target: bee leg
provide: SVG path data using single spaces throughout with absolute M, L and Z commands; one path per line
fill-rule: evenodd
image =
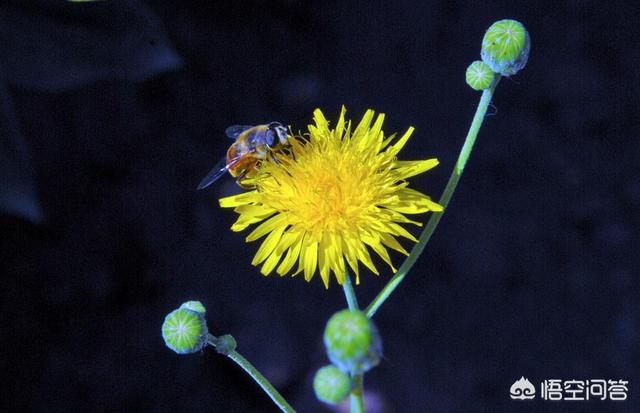
M 276 153 L 272 153 L 271 156 L 271 157 L 275 163 L 280 164 L 281 164 L 280 160 L 279 160 L 275 154 Z
M 255 186 L 244 183 L 242 181 L 246 176 L 250 170 L 246 169 L 236 177 L 236 183 L 242 188 L 246 190 L 253 189 L 255 188 Z
M 293 150 L 289 149 L 288 152 L 293 160 L 295 161 L 296 160 L 295 156 L 295 152 L 294 154 Z
M 283 149 L 283 150 L 277 152 L 277 154 L 281 155 L 286 158 L 290 158 L 295 161 L 295 155 L 292 151 Z M 270 157 L 274 162 L 278 164 L 282 164 L 282 163 L 278 157 L 275 152 L 271 153 L 270 152 Z

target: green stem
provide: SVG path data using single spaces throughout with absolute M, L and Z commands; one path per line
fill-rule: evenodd
M 265 392 L 280 409 L 282 412 L 289 413 L 295 413 L 295 410 L 288 404 L 284 398 L 262 374 L 245 358 L 235 350 L 231 350 L 223 353 L 236 363 L 256 381 Z M 217 338 L 209 334 L 208 342 L 216 348 Z
M 363 388 L 363 374 L 358 374 L 353 376 L 352 375 L 353 384 L 353 388 L 350 397 L 350 413 L 364 413 Z
M 496 78 L 489 89 L 484 90 L 481 97 L 474 117 L 462 148 L 457 161 L 439 202 L 445 211 L 461 176 L 474 144 L 496 87 L 500 79 L 500 75 L 496 75 Z M 365 310 L 367 316 L 372 317 L 391 294 L 403 280 L 411 268 L 423 251 L 430 238 L 437 226 L 444 212 L 432 214 L 418 241 L 397 272 L 368 306 Z
M 350 394 L 350 413 L 364 413 L 363 386 L 363 374 L 356 374 L 351 376 L 353 383 L 353 388 Z M 348 306 L 351 311 L 359 311 L 359 308 L 356 296 L 348 271 L 347 270 L 343 284 L 343 289 Z
M 356 295 L 351 282 L 350 276 L 348 270 L 345 274 L 345 278 L 343 284 L 342 284 L 344 292 L 348 307 L 352 311 L 359 311 L 359 308 Z

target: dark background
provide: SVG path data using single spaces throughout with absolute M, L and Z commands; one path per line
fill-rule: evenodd
M 249 264 L 259 245 L 229 230 L 236 214 L 218 207 L 217 198 L 239 191 L 232 179 L 225 178 L 205 192 L 193 188 L 228 148 L 223 129 L 231 124 L 258 124 L 276 119 L 303 131 L 317 106 L 334 122 L 343 103 L 356 121 L 368 107 L 387 113 L 385 132 L 418 129 L 401 155 L 405 159 L 440 158 L 439 168 L 413 180 L 411 186 L 439 198 L 480 97 L 463 82 L 466 65 L 478 58 L 482 34 L 495 19 L 516 18 L 526 25 L 533 41 L 529 64 L 519 75 L 501 82 L 462 181 L 433 239 L 407 279 L 374 318 L 384 338 L 385 360 L 364 378 L 370 411 L 402 412 L 537 411 L 638 411 L 640 407 L 640 327 L 638 226 L 640 220 L 639 139 L 640 45 L 638 8 L 600 1 L 365 2 L 296 1 L 192 2 L 169 1 L 80 3 L 15 0 L 0 5 L 0 180 L 0 236 L 2 283 L 0 290 L 1 408 L 6 411 L 276 411 L 270 401 L 234 363 L 211 351 L 179 357 L 164 346 L 159 330 L 165 315 L 184 301 L 197 298 L 205 304 L 212 334 L 233 333 L 240 351 L 259 368 L 300 412 L 331 411 L 314 398 L 311 383 L 315 370 L 327 363 L 321 339 L 324 322 L 345 304 L 341 289 L 334 283 L 327 292 L 317 276 L 308 284 L 299 278 L 263 277 Z M 538 387 L 543 379 L 629 379 L 627 402 L 511 401 L 508 387 L 523 375 Z M 386 268 L 379 278 L 365 271 L 356 292 L 365 305 L 391 276 Z

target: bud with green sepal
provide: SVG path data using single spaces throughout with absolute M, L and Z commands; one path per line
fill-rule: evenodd
M 488 89 L 491 85 L 495 78 L 495 74 L 488 65 L 481 61 L 475 61 L 466 69 L 466 81 L 469 86 L 475 90 L 479 90 L 477 91 Z
M 526 65 L 530 49 L 530 37 L 525 27 L 520 22 L 513 20 L 506 19 L 498 21 L 491 25 L 485 34 L 482 42 L 481 57 L 484 62 L 495 72 L 505 76 L 514 75 Z
M 181 307 L 173 311 L 166 316 L 162 328 L 162 335 L 167 347 L 179 354 L 188 354 L 198 352 L 207 345 L 208 330 L 204 316 L 205 310 L 204 306 L 198 301 L 192 301 L 183 304 Z
M 186 309 L 194 311 L 200 313 L 204 316 L 205 312 L 206 314 L 206 309 L 203 304 L 199 301 L 189 301 L 184 303 L 179 307 L 182 309 Z
M 382 342 L 375 324 L 360 311 L 342 310 L 332 316 L 325 327 L 324 340 L 328 356 L 332 363 L 344 372 L 352 374 L 362 374 L 379 364 L 382 351 Z
M 209 334 L 209 341 L 215 348 L 217 352 L 224 355 L 228 355 L 234 351 L 237 347 L 237 343 L 235 339 L 232 335 L 227 334 L 219 337 L 215 337 Z
M 351 390 L 351 380 L 346 374 L 336 367 L 332 365 L 328 365 L 321 368 L 316 372 L 313 383 L 313 387 L 317 398 L 325 403 L 336 404 L 345 399 L 349 394 Z

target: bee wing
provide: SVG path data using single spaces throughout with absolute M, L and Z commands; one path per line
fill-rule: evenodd
M 242 156 L 238 156 L 229 161 L 225 158 L 221 159 L 210 171 L 201 181 L 197 187 L 197 191 L 203 189 L 211 185 L 228 171 L 232 167 L 242 159 Z
M 235 140 L 241 133 L 253 127 L 254 126 L 246 125 L 233 125 L 226 128 L 225 133 L 228 137 Z

